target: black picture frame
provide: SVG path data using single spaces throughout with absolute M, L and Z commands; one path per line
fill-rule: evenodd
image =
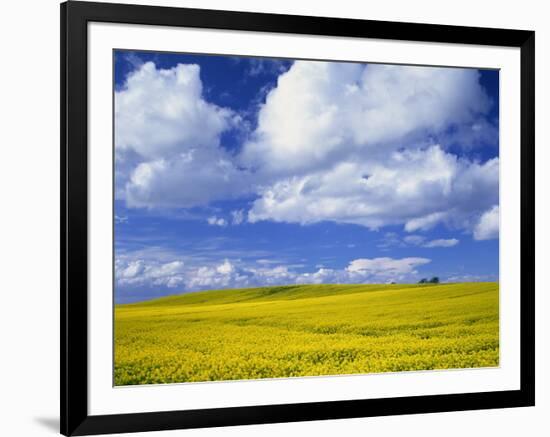
M 84 435 L 299 421 L 530 406 L 535 403 L 535 211 L 534 203 L 535 113 L 535 35 L 533 31 L 467 27 L 267 14 L 69 1 L 61 5 L 61 364 L 61 433 L 65 435 Z M 290 404 L 94 416 L 88 414 L 88 320 L 87 313 L 88 255 L 87 88 L 87 25 L 91 22 L 104 22 L 284 33 L 416 41 L 516 47 L 521 49 L 521 362 L 521 386 L 520 390 Z

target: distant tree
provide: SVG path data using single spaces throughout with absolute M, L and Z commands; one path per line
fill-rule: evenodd
M 438 284 L 440 281 L 438 277 L 432 277 L 429 281 L 429 283 L 436 284 Z
M 417 283 L 422 284 L 428 283 L 428 282 L 427 278 L 423 278 Z

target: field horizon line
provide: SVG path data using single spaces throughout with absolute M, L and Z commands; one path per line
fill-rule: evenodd
M 203 290 L 186 291 L 129 302 L 119 303 L 115 302 L 114 305 L 116 307 L 141 304 L 187 296 L 221 292 L 242 292 L 266 289 L 289 289 L 307 287 L 315 288 L 330 287 L 385 287 L 393 289 L 398 289 L 405 286 L 418 288 L 444 286 L 462 284 L 499 284 L 498 280 L 494 281 L 473 281 L 451 282 L 429 283 L 338 283 L 306 284 L 292 284 L 270 285 L 252 287 L 232 288 L 219 288 Z

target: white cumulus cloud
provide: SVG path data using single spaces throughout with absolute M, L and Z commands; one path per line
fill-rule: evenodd
M 406 231 L 427 230 L 442 222 L 455 227 L 469 228 L 472 215 L 498 201 L 498 158 L 482 164 L 458 158 L 436 146 L 423 150 L 408 150 L 393 153 L 385 162 L 341 162 L 326 170 L 282 179 L 260 190 L 261 197 L 254 202 L 248 216 L 250 222 L 265 220 L 306 224 L 324 221 L 359 224 L 374 229 L 389 225 L 403 225 Z
M 115 263 L 115 276 L 117 283 L 121 285 L 146 286 L 160 286 L 172 288 L 184 285 L 184 263 L 178 260 L 165 263 L 150 261 L 146 261 L 141 259 L 126 261 L 118 259 Z
M 474 238 L 477 240 L 483 240 L 494 239 L 499 238 L 499 206 L 494 206 L 482 214 L 479 220 L 474 229 Z
M 388 150 L 395 150 L 406 145 L 418 135 L 438 134 L 453 126 L 467 125 L 474 126 L 490 108 L 490 101 L 479 82 L 479 74 L 476 70 L 386 65 L 296 61 L 288 72 L 279 76 L 277 86 L 268 95 L 259 113 L 258 127 L 251 141 L 245 145 L 243 159 L 246 163 L 278 173 L 295 173 L 327 167 L 346 156 L 387 154 Z
M 117 194 L 124 198 L 129 207 L 190 207 L 229 197 L 246 189 L 245 175 L 235 167 L 231 157 L 220 145 L 221 134 L 239 123 L 239 117 L 232 111 L 207 102 L 203 97 L 199 65 L 182 64 L 170 69 L 158 69 L 153 62 L 147 62 L 131 73 L 122 88 L 115 93 L 115 139 L 117 167 Z

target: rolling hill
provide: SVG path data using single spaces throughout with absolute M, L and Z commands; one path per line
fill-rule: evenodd
M 115 385 L 124 385 L 287 377 L 499 366 L 499 283 L 459 283 L 434 285 L 405 284 L 385 285 L 340 284 L 298 285 L 210 291 L 190 293 L 115 307 Z

